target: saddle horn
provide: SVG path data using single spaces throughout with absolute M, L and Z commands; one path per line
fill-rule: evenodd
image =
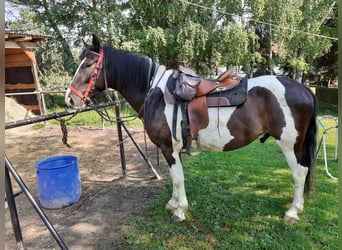
M 232 68 L 223 73 L 218 77 L 218 81 L 220 82 L 224 80 L 229 77 L 230 78 L 231 78 L 235 75 L 236 71 Z

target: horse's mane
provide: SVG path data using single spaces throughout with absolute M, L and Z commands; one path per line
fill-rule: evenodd
M 149 81 L 148 77 L 152 66 L 154 67 L 151 60 L 147 57 L 138 55 L 133 53 L 118 49 L 115 49 L 109 46 L 103 46 L 105 58 L 104 58 L 108 83 L 109 86 L 118 90 L 123 91 L 129 86 L 133 86 L 136 91 L 141 91 L 145 93 L 149 85 Z

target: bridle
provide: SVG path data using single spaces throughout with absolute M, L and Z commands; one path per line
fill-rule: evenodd
M 101 48 L 100 53 L 92 52 L 99 55 L 99 57 L 96 65 L 93 71 L 90 76 L 90 79 L 87 85 L 87 87 L 84 93 L 85 94 L 83 94 L 74 87 L 73 88 L 72 83 L 68 86 L 71 91 L 79 97 L 81 98 L 84 104 L 87 104 L 90 99 L 89 96 L 90 91 L 94 89 L 95 89 L 95 84 L 99 74 L 100 74 L 102 68 L 102 64 L 104 56 L 104 49 L 102 49 Z

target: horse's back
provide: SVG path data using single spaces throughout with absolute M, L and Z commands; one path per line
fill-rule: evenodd
M 311 104 L 313 101 L 313 96 L 309 88 L 295 80 L 285 76 L 265 75 L 266 76 L 261 76 L 254 78 L 248 79 L 248 92 L 253 88 L 257 87 L 261 88 L 265 88 L 271 92 L 278 97 L 282 97 L 284 96 L 289 104 L 297 102 L 306 102 Z

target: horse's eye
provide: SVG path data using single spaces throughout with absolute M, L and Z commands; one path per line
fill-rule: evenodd
M 85 65 L 87 68 L 91 66 L 91 63 L 86 62 Z

